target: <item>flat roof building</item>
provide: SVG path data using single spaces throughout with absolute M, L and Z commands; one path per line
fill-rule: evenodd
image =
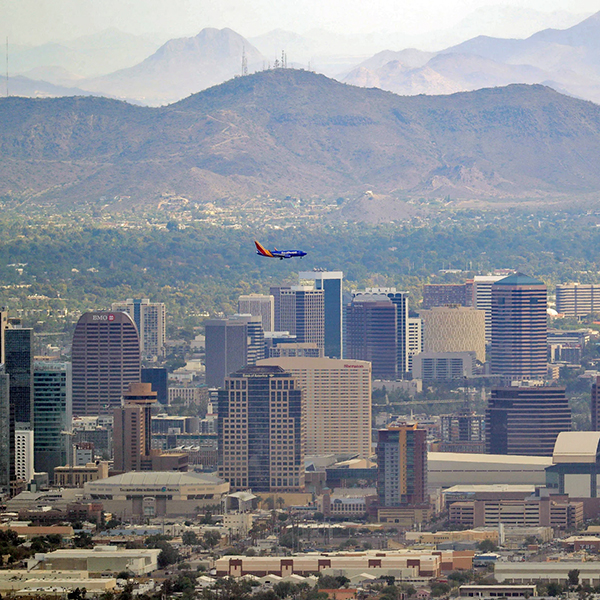
M 84 497 L 89 500 L 102 502 L 105 511 L 129 517 L 137 517 L 148 518 L 164 516 L 189 516 L 197 513 L 197 509 L 220 503 L 222 498 L 230 489 L 229 483 L 215 476 L 193 472 L 182 472 L 170 471 L 166 472 L 155 471 L 151 472 L 131 472 L 84 484 Z

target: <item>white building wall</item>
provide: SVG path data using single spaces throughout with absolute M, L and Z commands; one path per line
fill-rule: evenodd
M 33 430 L 17 430 L 15 433 L 15 468 L 16 478 L 28 482 L 32 480 L 34 475 L 34 434 Z

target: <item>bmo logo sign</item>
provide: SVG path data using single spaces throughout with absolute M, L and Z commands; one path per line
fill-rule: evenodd
M 111 322 L 115 320 L 115 315 L 113 314 L 95 314 L 93 315 L 92 316 L 92 320 L 95 321 L 107 321 Z

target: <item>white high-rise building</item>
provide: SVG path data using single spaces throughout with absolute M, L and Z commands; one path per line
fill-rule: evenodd
M 408 371 L 412 373 L 413 357 L 417 354 L 423 352 L 422 320 L 419 318 L 408 318 L 408 332 L 407 336 L 408 342 Z
M 15 430 L 15 475 L 17 480 L 22 480 L 29 483 L 33 478 L 34 474 L 34 430 Z
M 306 408 L 306 455 L 321 455 L 339 453 L 356 453 L 362 458 L 368 458 L 371 454 L 371 363 L 366 361 L 322 358 L 289 358 L 280 357 L 266 359 L 257 363 L 260 366 L 279 366 L 292 375 L 303 391 Z
M 491 290 L 493 283 L 506 277 L 506 275 L 486 275 L 484 276 L 475 276 L 473 283 L 473 292 L 474 300 L 473 305 L 476 309 L 485 310 L 485 340 L 487 344 L 491 343 Z
M 112 304 L 112 311 L 127 313 L 135 323 L 140 337 L 140 349 L 142 357 L 146 359 L 152 360 L 156 357 L 160 357 L 164 355 L 165 342 L 166 338 L 166 311 L 164 303 L 151 303 L 149 299 L 128 299 L 124 302 L 117 302 Z
M 274 330 L 274 299 L 273 295 L 252 294 L 240 295 L 238 299 L 238 313 L 243 314 L 248 314 L 254 316 L 260 316 L 262 319 L 262 327 L 264 332 L 270 332 Z

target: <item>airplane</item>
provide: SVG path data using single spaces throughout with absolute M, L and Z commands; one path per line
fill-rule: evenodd
M 257 249 L 257 254 L 264 257 L 275 258 L 279 258 L 280 260 L 287 259 L 295 257 L 304 257 L 307 253 L 301 250 L 276 250 L 278 249 L 269 250 L 265 248 L 257 241 L 255 241 L 255 245 Z

